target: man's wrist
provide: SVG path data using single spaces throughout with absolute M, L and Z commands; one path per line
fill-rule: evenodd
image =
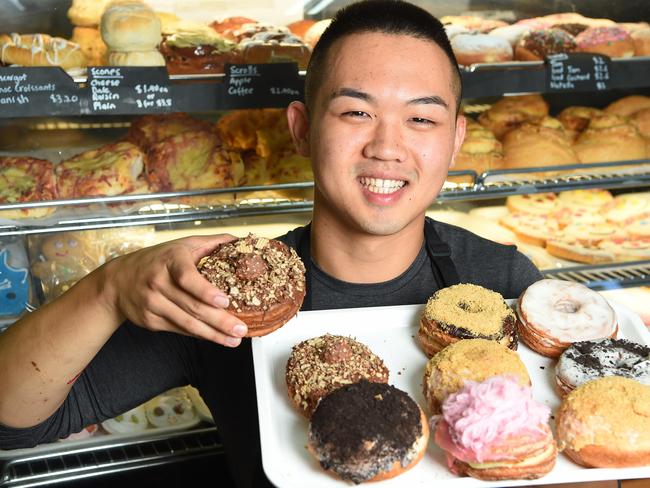
M 90 282 L 91 292 L 95 297 L 96 301 L 113 320 L 119 325 L 127 319 L 121 310 L 119 303 L 119 297 L 117 284 L 115 278 L 115 262 L 120 258 L 117 258 L 105 264 L 86 277 Z

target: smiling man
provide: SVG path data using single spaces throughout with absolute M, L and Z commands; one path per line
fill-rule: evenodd
M 312 159 L 315 181 L 315 197 L 312 223 L 279 238 L 297 249 L 307 268 L 307 293 L 302 310 L 424 303 L 437 289 L 461 282 L 480 284 L 512 299 L 541 276 L 532 263 L 512 246 L 503 246 L 481 238 L 463 229 L 425 219 L 425 211 L 437 196 L 464 137 L 465 121 L 459 113 L 461 89 L 458 69 L 442 25 L 427 12 L 406 2 L 372 0 L 351 5 L 340 11 L 315 48 L 307 72 L 305 104 L 295 101 L 287 110 L 289 126 L 299 153 Z M 199 260 L 231 236 L 184 238 L 114 259 L 83 279 L 58 299 L 21 319 L 0 337 L 0 449 L 22 447 L 53 440 L 119 414 L 172 387 L 190 384 L 196 386 L 213 414 L 226 448 L 232 472 L 239 486 L 263 486 L 267 483 L 262 471 L 250 340 L 241 341 L 248 328 L 226 311 L 228 296 L 208 283 L 195 269 Z

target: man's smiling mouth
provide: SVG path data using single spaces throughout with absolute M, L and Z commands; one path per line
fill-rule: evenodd
M 407 182 L 403 180 L 384 179 L 365 177 L 360 177 L 359 180 L 362 186 L 363 186 L 369 191 L 373 193 L 384 194 L 388 194 L 395 193 L 407 184 Z

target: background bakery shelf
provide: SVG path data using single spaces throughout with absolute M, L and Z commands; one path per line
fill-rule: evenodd
M 304 194 L 314 187 L 312 182 L 175 192 L 140 195 L 129 195 L 0 205 L 0 211 L 46 207 L 56 207 L 56 211 L 48 218 L 17 221 L 0 221 L 0 236 L 25 235 L 69 231 L 145 225 L 161 225 L 267 214 L 274 214 L 311 211 L 313 203 L 310 199 L 292 199 L 277 196 L 279 191 L 300 192 Z M 449 173 L 449 178 L 438 197 L 437 202 L 503 198 L 511 195 L 561 191 L 590 188 L 613 189 L 647 187 L 650 183 L 650 159 L 646 160 L 518 169 L 487 172 L 480 175 L 472 171 L 453 171 Z M 612 167 L 610 174 L 576 174 L 575 171 L 604 171 Z M 566 176 L 545 177 L 541 175 L 555 170 L 567 172 Z M 622 168 L 629 167 L 637 171 L 644 170 L 643 164 L 647 166 L 643 173 L 626 174 Z M 511 179 L 525 172 L 526 179 Z M 192 199 L 199 199 L 202 204 L 193 204 Z M 536 171 L 541 178 L 535 178 Z
M 19 457 L 6 461 L 0 461 L 0 487 L 19 487 L 23 488 L 66 483 L 106 475 L 199 458 L 223 453 L 223 448 L 215 426 L 210 426 L 182 432 L 153 435 L 147 437 L 87 447 L 81 447 L 65 451 Z
M 71 77 L 59 68 L 0 68 L 0 118 L 32 117 L 62 115 L 112 115 L 162 113 L 177 111 L 194 113 L 245 108 L 286 107 L 291 101 L 303 98 L 304 71 L 298 71 L 294 63 L 278 64 L 239 65 L 242 75 L 167 75 L 165 68 L 121 67 L 119 76 Z M 478 64 L 461 68 L 464 99 L 526 93 L 545 93 L 550 91 L 545 62 L 537 61 L 490 64 Z M 621 58 L 609 61 L 607 80 L 597 87 L 593 72 L 585 67 L 584 72 L 590 75 L 592 82 L 571 88 L 562 88 L 559 93 L 588 92 L 609 93 L 613 91 L 646 88 L 650 74 L 650 57 Z M 114 82 L 118 85 L 94 86 L 93 81 L 100 83 Z M 98 73 L 109 73 L 110 67 L 100 67 Z M 19 79 L 23 87 L 19 91 L 15 80 Z M 247 69 L 258 74 L 246 77 Z
M 557 269 L 545 270 L 542 272 L 546 278 L 552 278 L 571 281 L 581 283 L 592 289 L 600 291 L 621 288 L 626 288 L 646 285 L 650 285 L 650 260 L 644 260 L 626 263 L 583 266 L 572 268 Z

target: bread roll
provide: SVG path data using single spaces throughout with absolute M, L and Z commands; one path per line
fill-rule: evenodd
M 631 95 L 629 96 L 623 97 L 609 104 L 604 110 L 608 114 L 609 114 L 627 117 L 644 108 L 650 108 L 650 97 L 641 95 Z
M 126 52 L 112 51 L 108 53 L 107 64 L 111 66 L 165 66 L 165 60 L 162 54 L 156 50 L 151 50 L 147 51 L 132 51 Z
M 650 107 L 639 110 L 634 113 L 631 118 L 631 122 L 637 129 L 641 135 L 650 141 Z
M 592 118 L 588 128 L 580 134 L 574 145 L 574 149 L 581 163 L 589 163 L 643 159 L 646 157 L 646 141 L 639 133 L 636 127 L 620 116 L 606 114 Z M 606 171 L 629 169 L 631 167 L 621 167 L 619 168 L 607 168 Z
M 468 118 L 468 124 L 465 138 L 450 170 L 471 170 L 476 171 L 478 175 L 490 170 L 499 169 L 503 167 L 503 156 L 502 145 L 494 136 L 491 131 L 486 128 Z
M 67 13 L 67 15 L 73 25 L 77 26 L 92 27 L 96 27 L 99 25 L 101 17 L 106 7 L 110 0 L 72 0 L 72 4 Z
M 590 122 L 593 117 L 605 113 L 601 110 L 593 107 L 577 106 L 571 106 L 562 110 L 557 117 L 564 127 L 566 133 L 571 141 L 575 141 L 581 132 L 587 128 Z
M 539 125 L 527 122 L 505 134 L 503 141 L 504 157 L 504 164 L 507 169 L 515 168 L 536 167 L 578 164 L 578 158 L 573 149 L 570 141 L 564 131 L 562 124 L 556 119 L 545 117 Z
M 160 19 L 147 5 L 136 0 L 118 0 L 108 5 L 101 18 L 101 34 L 110 51 L 128 52 L 137 51 L 150 51 L 156 49 L 162 40 Z

